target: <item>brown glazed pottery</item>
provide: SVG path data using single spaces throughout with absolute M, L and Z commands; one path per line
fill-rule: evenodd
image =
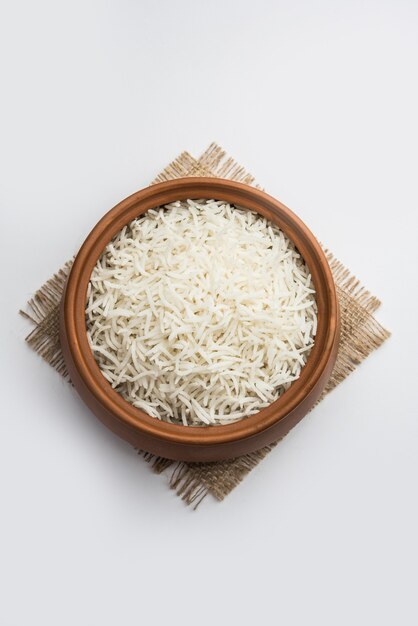
M 244 184 L 216 178 L 193 177 L 174 180 L 150 186 L 126 198 L 106 214 L 91 231 L 76 257 L 68 279 L 62 303 L 60 326 L 61 345 L 71 379 L 77 391 L 94 414 L 115 433 L 138 448 L 170 459 L 197 462 L 223 460 L 254 451 L 281 438 L 314 406 L 329 378 L 336 359 L 339 335 L 339 309 L 333 277 L 321 246 L 303 222 L 290 210 L 268 194 Z M 279 226 L 296 245 L 310 269 L 316 291 L 318 311 L 318 327 L 314 345 L 299 379 L 276 401 L 253 416 L 226 426 L 188 427 L 162 422 L 126 402 L 110 385 L 101 373 L 90 349 L 86 332 L 85 312 L 86 292 L 92 270 L 103 249 L 122 227 L 149 209 L 178 200 L 200 198 L 224 200 L 258 212 Z

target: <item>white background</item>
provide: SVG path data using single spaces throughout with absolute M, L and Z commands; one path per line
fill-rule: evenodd
M 0 445 L 1 516 L 0 553 L 1 590 L 0 621 L 3 626 L 87 626 L 123 624 L 270 624 L 321 625 L 417 625 L 417 479 L 418 475 L 417 378 L 417 116 L 418 4 L 412 0 L 372 1 L 160 1 L 142 0 L 50 2 L 1 2 L 0 36 L 1 80 L 1 369 L 2 397 Z M 184 148 L 197 157 L 213 139 L 221 143 L 271 193 L 298 212 L 316 234 L 384 303 L 377 316 L 394 335 L 314 411 L 280 445 L 221 505 L 208 497 L 197 512 L 190 511 L 167 487 L 167 478 L 155 476 L 130 447 L 117 439 L 90 415 L 70 387 L 23 343 L 29 327 L 16 313 L 35 289 L 75 252 L 94 223 L 119 200 L 144 186 Z

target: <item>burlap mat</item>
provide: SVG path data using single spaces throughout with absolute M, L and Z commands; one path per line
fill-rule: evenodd
M 380 305 L 379 300 L 364 289 L 354 277 L 326 250 L 336 284 L 341 310 L 341 337 L 337 361 L 330 380 L 323 393 L 320 400 L 348 376 L 371 352 L 382 344 L 390 334 L 374 319 L 373 314 Z M 209 492 L 220 501 L 276 446 L 277 442 L 256 452 L 227 461 L 212 463 L 177 463 L 139 451 L 143 458 L 150 463 L 156 472 L 160 473 L 175 465 L 170 478 L 170 485 L 185 502 L 197 506 Z M 73 262 L 69 260 L 64 267 L 39 289 L 27 305 L 27 312 L 20 312 L 32 321 L 35 327 L 26 339 L 29 345 L 62 375 L 69 380 L 61 352 L 59 340 L 59 306 L 66 278 Z M 191 176 L 204 176 L 221 177 L 256 186 L 253 177 L 224 152 L 218 145 L 212 143 L 197 161 L 185 151 L 159 174 L 152 184 L 176 178 Z

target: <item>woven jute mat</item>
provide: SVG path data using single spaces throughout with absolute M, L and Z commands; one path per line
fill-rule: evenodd
M 380 325 L 373 316 L 381 301 L 370 294 L 349 271 L 326 250 L 327 257 L 336 283 L 341 312 L 341 335 L 337 360 L 330 379 L 319 401 L 340 383 L 374 350 L 388 338 L 389 332 Z M 230 460 L 212 463 L 176 463 L 139 450 L 140 455 L 151 465 L 155 472 L 162 473 L 170 468 L 170 485 L 185 502 L 196 507 L 208 493 L 222 501 L 243 479 L 279 442 L 252 453 Z M 71 260 L 49 280 L 35 294 L 21 313 L 32 321 L 35 327 L 26 339 L 29 345 L 65 378 L 69 380 L 62 354 L 59 339 L 59 306 L 67 276 L 72 264 Z M 253 176 L 231 158 L 217 145 L 212 143 L 199 159 L 195 159 L 187 152 L 183 152 L 156 177 L 152 184 L 177 178 L 191 176 L 221 177 L 256 186 Z

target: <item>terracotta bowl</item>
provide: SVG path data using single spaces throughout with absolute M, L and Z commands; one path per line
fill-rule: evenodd
M 314 236 L 300 219 L 284 205 L 262 191 L 243 184 L 215 178 L 184 178 L 150 186 L 128 197 L 107 213 L 91 231 L 77 255 L 70 273 L 62 302 L 60 331 L 63 354 L 74 386 L 87 405 L 99 419 L 115 433 L 136 447 L 169 459 L 189 461 L 212 461 L 231 458 L 256 450 L 281 438 L 309 411 L 318 399 L 328 380 L 336 359 L 339 335 L 339 309 L 333 277 L 323 251 Z M 129 404 L 114 390 L 103 376 L 94 358 L 87 339 L 85 316 L 86 292 L 92 270 L 105 247 L 122 227 L 147 210 L 173 201 L 198 198 L 219 199 L 256 211 L 277 224 L 296 245 L 309 267 L 316 291 L 318 311 L 318 327 L 314 346 L 298 380 L 276 401 L 253 416 L 228 425 L 216 426 L 188 427 L 161 422 Z

